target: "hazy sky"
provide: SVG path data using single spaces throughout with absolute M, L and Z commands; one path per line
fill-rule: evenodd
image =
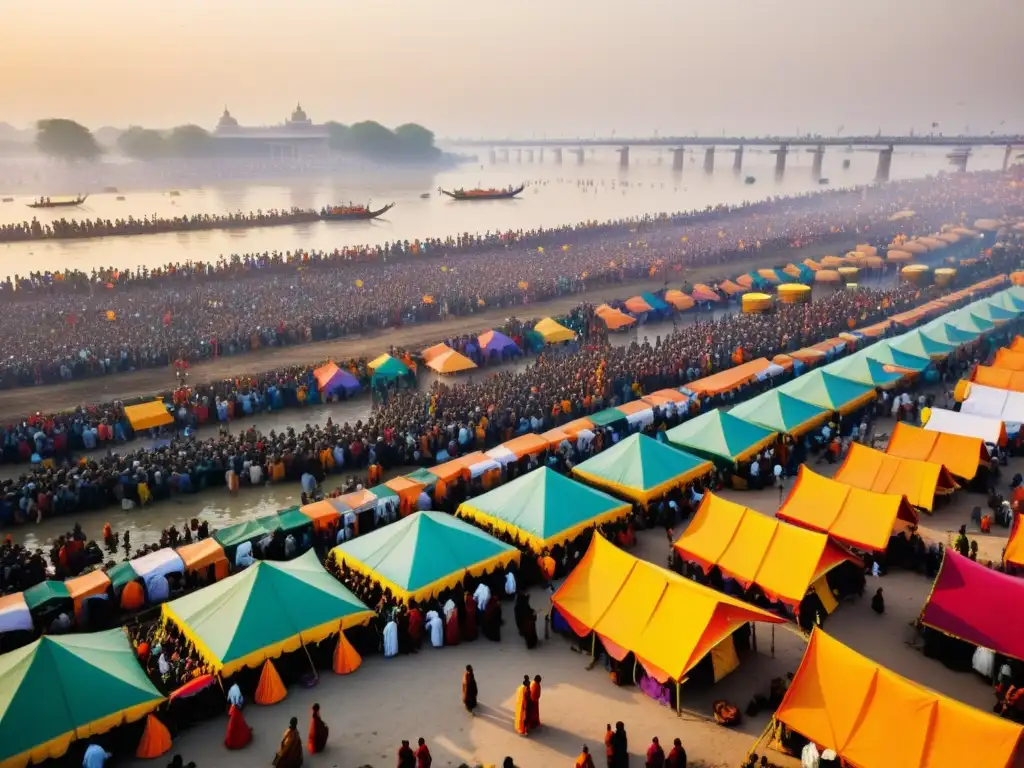
M 225 103 L 244 126 L 281 122 L 300 99 L 313 121 L 375 119 L 389 125 L 420 121 L 441 136 L 562 136 L 679 134 L 833 132 L 926 131 L 934 120 L 944 132 L 1024 131 L 1024 8 L 1017 0 L 505 0 L 21 0 L 0 0 L 0 120 L 23 126 L 41 117 L 70 117 L 92 126 L 139 124 L 161 128 L 190 121 L 212 128 Z

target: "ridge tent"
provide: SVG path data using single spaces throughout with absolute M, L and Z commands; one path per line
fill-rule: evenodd
M 453 349 L 448 350 L 432 357 L 425 365 L 438 373 L 449 374 L 477 368 L 477 364 L 464 355 Z
M 359 382 L 349 371 L 339 368 L 335 363 L 331 362 L 314 370 L 313 374 L 320 392 L 328 396 L 342 390 L 348 394 L 356 392 L 362 388 Z
M 518 353 L 521 351 L 516 343 L 510 338 L 501 332 L 494 330 L 489 330 L 480 335 L 477 340 L 482 353 L 488 355 L 495 353 L 500 356 L 504 351 L 509 350 Z
M 366 623 L 375 615 L 321 566 L 314 550 L 288 562 L 259 561 L 242 571 L 161 606 L 163 621 L 173 620 L 207 663 L 224 677 L 242 668 L 259 666 L 264 660 L 297 650 L 305 644 L 319 642 L 351 626 Z
M 797 437 L 827 421 L 832 411 L 795 398 L 777 390 L 769 390 L 748 401 L 738 404 L 728 411 L 730 415 L 773 431 Z
M 961 404 L 960 413 L 1002 420 L 1008 433 L 1018 433 L 1024 420 L 1024 394 L 1007 390 L 966 382 L 966 395 Z
M 604 321 L 609 330 L 614 331 L 633 325 L 637 322 L 635 318 L 625 313 L 606 305 L 602 305 L 595 310 L 597 316 Z
M 694 300 L 681 291 L 676 289 L 669 289 L 664 296 L 664 300 L 671 305 L 678 311 L 683 311 L 691 309 L 695 306 Z
M 628 499 L 645 505 L 656 498 L 699 477 L 711 474 L 714 470 L 712 463 L 667 445 L 645 435 L 637 433 L 632 435 L 574 467 L 572 471 L 578 478 Z
M 833 476 L 835 480 L 862 489 L 905 497 L 912 505 L 930 512 L 933 508 L 935 494 L 948 495 L 959 487 L 950 474 L 942 465 L 921 460 L 909 459 L 882 452 L 855 442 L 850 445 L 848 454 Z
M 1020 372 L 981 365 L 976 365 L 970 377 L 970 381 L 985 386 L 1017 392 L 1024 392 L 1024 371 Z
M 993 368 L 1015 371 L 1024 371 L 1024 352 L 1015 352 L 1006 348 L 1002 348 L 997 351 L 992 364 Z
M 425 362 L 428 363 L 434 358 L 453 350 L 446 343 L 439 343 L 423 350 L 422 355 Z
M 891 434 L 886 453 L 892 456 L 929 462 L 944 467 L 953 476 L 969 481 L 974 479 L 980 466 L 988 464 L 988 452 L 980 438 L 926 430 L 898 421 Z
M 886 343 L 876 343 L 866 348 L 859 353 L 870 359 L 895 368 L 917 372 L 921 372 L 931 364 L 931 360 L 926 357 L 919 357 L 899 350 Z
M 626 309 L 635 314 L 641 314 L 647 312 L 653 311 L 656 309 L 642 296 L 637 295 L 630 298 L 625 301 L 625 305 Z
M 767 358 L 758 358 L 729 368 L 718 373 L 689 383 L 685 388 L 696 395 L 712 395 L 733 390 L 756 379 L 762 378 L 763 373 L 771 368 L 772 364 Z
M 937 359 L 948 357 L 954 350 L 957 345 L 942 343 L 922 334 L 920 330 L 901 335 L 892 341 L 884 342 L 893 349 L 918 358 Z
M 373 373 L 373 380 L 394 380 L 409 374 L 409 368 L 401 361 L 385 353 L 367 365 Z
M 138 431 L 168 425 L 174 423 L 174 418 L 171 414 L 162 400 L 156 400 L 149 402 L 125 407 L 124 412 L 133 430 Z
M 682 423 L 666 432 L 666 437 L 670 443 L 685 450 L 720 463 L 734 464 L 745 461 L 776 441 L 778 435 L 774 431 L 741 419 L 719 409 L 714 409 Z
M 1022 734 L 1022 726 L 943 696 L 902 677 L 861 655 L 817 628 L 813 631 L 801 663 L 775 714 L 774 719 L 859 768 L 958 768 L 969 765 L 973 768 L 1007 768 L 1012 762 Z
M 725 576 L 735 579 L 745 588 L 756 584 L 770 600 L 779 600 L 797 609 L 809 590 L 829 571 L 843 562 L 856 560 L 851 555 L 829 540 L 828 536 L 777 520 L 708 492 L 686 530 L 673 544 L 673 548 L 685 560 L 698 563 L 706 573 L 716 565 Z
M 215 579 L 220 580 L 229 574 L 229 564 L 223 549 L 212 536 L 177 548 L 176 552 L 181 559 L 186 570 L 194 573 L 206 570 L 210 565 L 214 566 Z
M 631 505 L 562 475 L 546 467 L 541 467 L 492 490 L 462 503 L 457 510 L 458 516 L 509 534 L 538 552 L 557 544 L 563 544 L 587 529 L 612 521 L 624 518 L 631 510 Z
M 928 417 L 924 425 L 925 430 L 978 438 L 987 443 L 1005 447 L 1008 439 L 1004 423 L 999 419 L 932 407 L 929 411 Z
M 547 344 L 571 341 L 575 338 L 575 332 L 567 328 L 549 317 L 541 320 L 534 326 L 533 330 L 540 334 Z
M 854 382 L 822 370 L 817 370 L 796 378 L 779 387 L 779 391 L 819 407 L 839 412 L 845 416 L 875 399 L 876 395 L 874 386 Z
M 835 361 L 824 368 L 823 372 L 827 373 L 861 384 L 883 389 L 888 389 L 896 386 L 908 376 L 914 374 L 915 370 L 901 368 L 885 364 L 869 357 L 863 352 L 858 352 L 848 357 Z
M 776 515 L 779 519 L 828 534 L 838 541 L 861 550 L 885 552 L 891 536 L 917 524 L 918 515 L 904 497 L 864 490 L 824 477 L 801 465 L 795 482 L 788 496 Z

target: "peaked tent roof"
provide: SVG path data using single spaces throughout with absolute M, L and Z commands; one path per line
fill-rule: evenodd
M 973 768 L 1004 768 L 1011 764 L 1023 727 L 943 696 L 902 677 L 859 654 L 817 628 L 813 631 L 802 661 L 774 718 L 859 768 L 958 768 L 969 765 Z
M 136 659 L 134 651 L 122 629 L 101 632 L 42 637 L 33 643 L 0 655 L 0 765 L 22 766 L 63 755 L 72 741 L 103 733 L 121 724 L 138 720 L 157 707 L 165 699 L 150 681 Z
M 374 377 L 395 378 L 408 374 L 410 369 L 400 360 L 389 355 L 385 355 L 378 359 L 373 362 L 381 361 L 372 367 Z
M 997 350 L 991 367 L 1016 371 L 1020 371 L 1024 370 L 1024 352 L 1019 352 L 1013 351 L 1007 348 L 1001 348 Z
M 817 370 L 796 378 L 779 387 L 779 391 L 819 407 L 846 414 L 875 399 L 875 389 L 872 385 L 861 384 L 822 370 Z
M 974 478 L 981 463 L 986 462 L 988 457 L 983 441 L 979 438 L 926 430 L 903 422 L 897 422 L 892 432 L 886 452 L 892 456 L 929 462 L 943 466 L 953 475 L 968 481 Z
M 331 550 L 336 561 L 378 580 L 401 599 L 425 599 L 451 586 L 468 572 L 477 575 L 497 565 L 504 566 L 519 559 L 519 550 L 444 512 L 419 511 L 391 524 L 345 542 Z
M 650 674 L 663 683 L 669 679 L 679 681 L 711 650 L 743 624 L 752 621 L 783 623 L 780 617 L 705 587 L 670 571 L 639 559 L 615 547 L 599 535 L 595 535 L 588 550 L 551 599 L 577 635 L 583 636 L 592 631 L 596 632 L 611 655 L 619 659 L 632 651 Z
M 921 619 L 924 624 L 957 638 L 1019 660 L 1024 660 L 1024 614 L 1018 608 L 1024 604 L 1024 580 L 993 570 L 964 557 L 947 547 L 931 592 L 922 612 Z
M 831 413 L 828 409 L 824 409 L 773 389 L 735 406 L 728 412 L 733 416 L 774 431 L 794 436 L 798 436 L 827 420 Z
M 426 363 L 428 367 L 440 373 L 455 373 L 460 371 L 472 369 L 477 367 L 476 363 L 456 350 L 449 349 L 431 357 Z
M 1024 392 L 1024 372 L 1020 372 L 983 365 L 977 365 L 971 375 L 971 381 L 981 385 L 1018 392 Z
M 833 567 L 853 558 L 830 540 L 826 535 L 782 522 L 708 492 L 686 530 L 674 543 L 674 548 L 685 560 L 697 562 L 706 570 L 716 565 L 726 575 L 739 581 L 745 588 L 755 583 L 771 599 L 798 606 L 813 583 Z
M 541 335 L 546 343 L 553 343 L 569 341 L 575 338 L 575 333 L 551 318 L 547 317 L 538 322 L 532 329 Z
M 500 354 L 506 348 L 519 351 L 518 345 L 510 338 L 501 332 L 494 330 L 489 330 L 479 335 L 477 340 L 481 350 L 488 354 L 493 351 Z
M 894 386 L 900 382 L 908 375 L 915 372 L 915 369 L 901 369 L 896 366 L 885 364 L 870 357 L 864 352 L 858 352 L 848 357 L 835 361 L 824 368 L 823 372 L 835 375 L 843 379 L 874 387 L 887 388 Z
M 686 389 L 698 395 L 712 395 L 733 390 L 740 386 L 756 379 L 771 367 L 772 363 L 766 358 L 761 357 L 726 369 L 718 373 L 693 381 L 686 385 Z
M 625 516 L 631 509 L 631 505 L 562 475 L 545 466 L 525 474 L 487 493 L 460 504 L 457 514 L 480 523 L 491 525 L 497 530 L 509 533 L 538 551 L 569 540 L 585 529 Z
M 886 343 L 875 343 L 867 347 L 859 353 L 870 359 L 889 365 L 904 369 L 922 372 L 932 361 L 927 357 L 921 357 L 899 350 Z
M 976 339 L 980 333 L 962 330 L 946 321 L 946 317 L 942 317 L 924 326 L 920 330 L 921 334 L 935 341 L 955 347 L 968 343 Z
M 929 511 L 933 508 L 935 494 L 949 494 L 958 487 L 950 474 L 939 464 L 896 456 L 853 442 L 845 459 L 833 477 L 837 481 L 862 489 L 905 497 L 912 505 Z
M 923 335 L 920 331 L 913 331 L 902 335 L 889 342 L 882 342 L 896 350 L 920 358 L 936 359 L 946 357 L 954 351 L 956 345 L 952 345 L 940 342 Z
M 749 422 L 718 409 L 714 409 L 682 423 L 666 432 L 666 437 L 673 444 L 702 456 L 734 463 L 746 460 L 776 439 L 776 433 L 772 430 Z
M 617 493 L 633 501 L 644 503 L 694 479 L 714 471 L 713 465 L 709 462 L 667 445 L 637 432 L 573 468 L 573 474 L 586 481 Z
M 906 524 L 917 524 L 917 514 L 904 497 L 874 492 L 853 487 L 820 475 L 801 465 L 795 482 L 785 502 L 775 515 L 780 519 L 828 534 L 837 540 L 860 549 L 884 552 L 893 533 L 904 528 Z
M 321 566 L 314 551 L 287 562 L 260 561 L 242 571 L 162 606 L 162 617 L 175 621 L 184 634 L 191 639 L 202 656 L 224 676 L 241 668 L 256 666 L 268 658 L 297 649 L 304 643 L 318 642 L 350 626 L 366 622 L 374 614 Z

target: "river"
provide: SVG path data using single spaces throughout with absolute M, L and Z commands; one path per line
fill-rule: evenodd
M 811 174 L 811 155 L 794 151 L 789 156 L 784 179 L 774 180 L 774 157 L 765 149 L 747 148 L 741 175 L 732 173 L 732 154 L 719 151 L 715 173 L 704 173 L 702 150 L 689 150 L 682 174 L 673 174 L 671 154 L 664 150 L 633 148 L 629 169 L 618 168 L 618 154 L 611 149 L 588 151 L 583 165 L 576 165 L 575 156 L 566 153 L 563 165 L 555 165 L 549 151 L 544 162 L 487 162 L 487 150 L 479 150 L 483 163 L 467 163 L 446 171 L 360 172 L 259 183 L 222 183 L 194 189 L 122 190 L 117 194 L 78 190 L 53 190 L 52 195 L 92 192 L 84 205 L 76 209 L 31 210 L 24 205 L 31 199 L 20 195 L 0 205 L 0 223 L 13 223 L 35 216 L 42 221 L 64 218 L 167 216 L 296 207 L 311 208 L 349 202 L 397 205 L 387 216 L 372 222 L 322 222 L 282 227 L 24 243 L 0 244 L 0 277 L 36 270 L 151 267 L 188 260 L 214 260 L 219 256 L 253 251 L 322 249 L 446 235 L 551 226 L 587 220 L 603 220 L 655 212 L 671 212 L 822 190 Z M 878 154 L 835 148 L 825 153 L 822 173 L 833 187 L 863 184 L 873 181 Z M 890 176 L 894 179 L 920 177 L 950 169 L 945 150 L 921 149 L 895 152 Z M 456 202 L 437 194 L 436 188 L 502 187 L 527 183 L 523 196 L 513 201 Z M 971 169 L 999 169 L 1004 155 L 1001 148 L 973 152 L 970 162 Z M 757 180 L 749 186 L 743 180 L 748 174 Z

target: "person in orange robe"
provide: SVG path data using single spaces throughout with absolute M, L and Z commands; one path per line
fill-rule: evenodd
M 580 755 L 577 758 L 575 764 L 575 768 L 595 768 L 594 762 L 589 752 L 589 749 L 587 745 L 583 745 Z
M 517 689 L 514 717 L 514 724 L 516 732 L 523 736 L 528 736 L 529 720 L 530 698 L 530 681 L 528 676 L 524 676 L 523 684 Z
M 320 716 L 320 707 L 318 703 L 312 704 L 312 710 L 307 742 L 308 750 L 310 754 L 314 754 L 322 752 L 325 748 L 328 737 L 329 729 Z
M 224 743 L 229 750 L 236 750 L 241 749 L 248 745 L 252 739 L 252 729 L 248 726 L 240 709 L 236 706 L 232 704 L 229 709 L 229 718 Z
M 540 675 L 536 675 L 529 688 L 530 700 L 529 717 L 528 730 L 533 730 L 541 726 L 541 722 L 539 712 L 539 702 L 541 695 L 541 681 L 542 679 Z

